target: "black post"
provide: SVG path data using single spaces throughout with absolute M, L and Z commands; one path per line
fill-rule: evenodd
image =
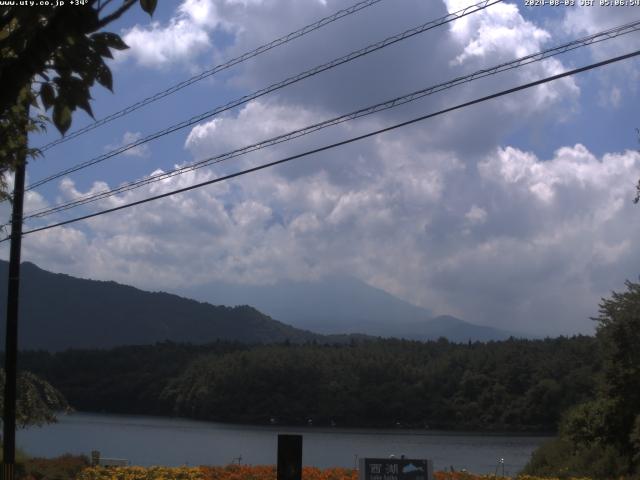
M 3 480 L 14 480 L 16 412 L 17 356 L 18 317 L 22 224 L 26 159 L 24 151 L 15 172 L 10 244 L 10 253 L 7 304 L 5 356 L 5 377 L 3 427 L 3 465 L 2 476 Z
M 294 435 L 278 434 L 278 440 L 277 463 L 277 480 L 301 480 L 302 474 L 302 435 Z

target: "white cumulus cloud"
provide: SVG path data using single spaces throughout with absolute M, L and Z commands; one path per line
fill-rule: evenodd
M 266 283 L 281 279 L 305 279 L 345 272 L 436 312 L 513 330 L 545 334 L 587 332 L 593 329 L 588 317 L 596 312 L 598 300 L 636 275 L 640 257 L 632 242 L 640 233 L 632 199 L 640 168 L 640 154 L 631 150 L 600 155 L 588 137 L 545 156 L 519 144 L 531 125 L 543 124 L 547 132 L 579 112 L 581 91 L 575 79 L 566 80 L 479 105 L 243 177 L 25 238 L 25 257 L 51 269 L 93 278 L 112 279 L 146 288 L 165 289 L 214 281 Z M 515 3 L 504 2 L 455 22 L 242 106 L 192 128 L 180 144 L 197 159 L 254 143 L 386 99 L 545 48 L 556 38 L 556 32 L 524 17 Z M 338 0 L 184 1 L 169 23 L 131 29 L 140 33 L 131 55 L 156 67 L 190 60 L 212 48 L 211 32 L 220 27 L 232 33 L 225 54 L 231 57 L 343 7 Z M 229 71 L 229 86 L 244 92 L 260 88 L 345 53 L 472 3 L 407 0 L 407 9 L 386 1 Z M 338 126 L 225 163 L 170 178 L 97 203 L 102 209 L 215 178 L 228 170 L 270 161 L 364 133 L 564 70 L 571 60 L 552 59 L 460 87 L 407 106 Z M 65 179 L 60 192 L 67 200 L 108 188 L 107 182 L 96 182 L 86 188 Z M 607 98 L 623 105 L 626 89 Z
M 178 8 L 175 15 L 164 25 L 156 21 L 152 22 L 148 25 L 136 25 L 126 31 L 122 37 L 130 49 L 119 55 L 119 59 L 133 57 L 140 65 L 148 67 L 165 67 L 177 63 L 189 63 L 202 53 L 211 49 L 212 45 L 210 35 L 213 30 L 221 26 L 223 22 L 217 14 L 217 8 L 213 0 L 185 0 Z
M 107 151 L 114 150 L 134 143 L 142 138 L 141 132 L 132 132 L 126 131 L 123 135 L 121 141 L 116 144 L 110 144 L 105 146 L 103 150 Z M 144 158 L 148 158 L 151 154 L 151 150 L 149 144 L 143 144 L 130 148 L 122 153 L 123 155 Z

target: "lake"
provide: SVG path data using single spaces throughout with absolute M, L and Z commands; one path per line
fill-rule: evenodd
M 456 470 L 466 469 L 476 473 L 495 473 L 499 459 L 504 458 L 504 471 L 506 475 L 517 473 L 528 461 L 533 450 L 549 437 L 522 435 L 462 433 L 458 432 L 405 430 L 399 429 L 383 430 L 235 425 L 159 417 L 76 413 L 60 417 L 57 424 L 17 431 L 17 445 L 31 455 L 50 457 L 68 453 L 89 455 L 91 450 L 99 450 L 103 457 L 128 459 L 133 465 L 225 465 L 231 463 L 254 464 L 276 464 L 277 433 L 298 433 L 303 435 L 303 464 L 322 468 L 336 466 L 354 468 L 358 457 L 387 457 L 391 455 L 433 459 L 435 470 L 449 469 L 452 465 Z

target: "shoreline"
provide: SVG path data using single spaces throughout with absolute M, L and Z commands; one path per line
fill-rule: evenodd
M 545 438 L 557 436 L 557 431 L 497 430 L 432 429 L 426 428 L 394 427 L 360 427 L 342 426 L 287 424 L 256 424 L 205 420 L 186 417 L 143 414 L 139 414 L 81 411 L 75 411 L 68 413 L 57 414 L 58 418 L 66 417 L 93 416 L 109 418 L 109 424 L 113 424 L 114 418 L 131 419 L 147 419 L 154 422 L 163 421 L 184 423 L 187 427 L 189 423 L 193 429 L 202 429 L 207 427 L 195 424 L 205 424 L 210 427 L 220 429 L 278 431 L 320 433 L 333 434 L 337 433 L 371 435 L 404 435 L 436 436 L 505 437 L 540 437 Z M 142 422 L 138 421 L 134 425 L 147 426 Z

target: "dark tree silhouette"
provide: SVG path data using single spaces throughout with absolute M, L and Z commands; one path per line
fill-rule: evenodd
M 51 111 L 51 121 L 63 135 L 71 125 L 73 112 L 79 107 L 92 116 L 90 89 L 96 82 L 112 91 L 113 85 L 112 73 L 103 60 L 112 57 L 111 49 L 124 49 L 128 48 L 117 34 L 101 31 L 109 24 L 120 17 L 139 1 L 143 10 L 152 15 L 158 0 L 125 0 L 117 6 L 111 0 L 88 0 L 85 5 L 52 7 L 43 5 L 23 6 L 0 6 L 0 126 L 0 195 L 7 197 L 4 174 L 13 170 L 24 154 L 27 147 L 26 137 L 29 131 L 43 128 L 49 116 L 41 114 L 31 118 L 25 132 L 24 118 L 29 105 L 38 105 L 38 99 L 46 112 Z M 38 154 L 33 150 L 27 150 L 28 155 Z

